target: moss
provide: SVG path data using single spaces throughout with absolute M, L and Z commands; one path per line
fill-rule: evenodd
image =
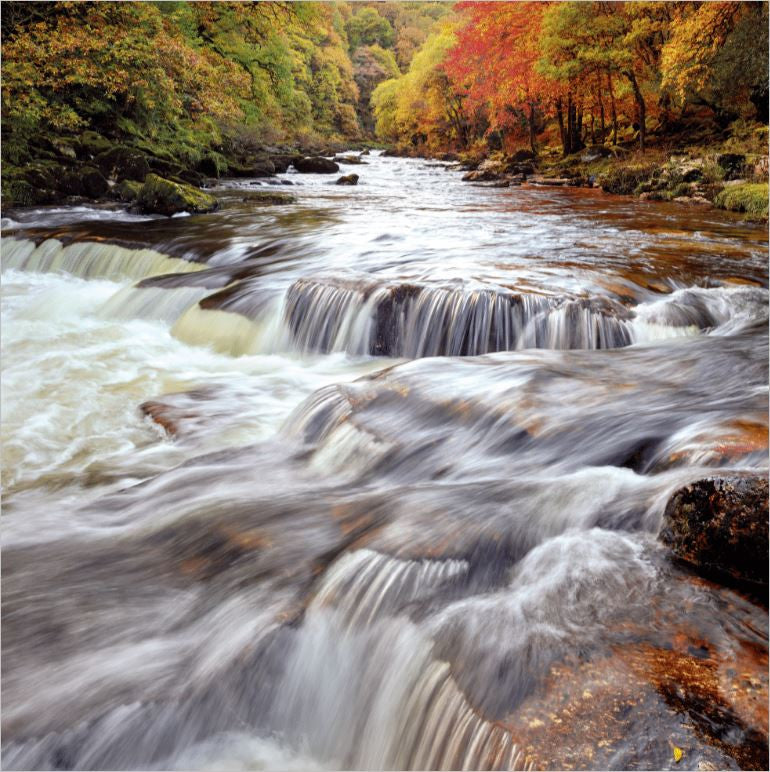
M 639 185 L 651 179 L 657 170 L 655 165 L 647 164 L 643 165 L 623 165 L 611 167 L 599 177 L 598 182 L 604 191 L 617 194 L 632 194 Z
M 213 211 L 219 206 L 216 198 L 188 184 L 176 183 L 153 174 L 148 174 L 137 198 L 137 204 L 143 212 L 163 214 L 168 216 L 183 211 L 194 213 L 204 213 Z
M 78 138 L 76 144 L 80 155 L 85 156 L 95 156 L 112 148 L 112 142 L 96 132 L 91 130 L 86 130 Z
M 249 192 L 243 199 L 244 202 L 268 205 L 280 205 L 296 203 L 296 197 L 288 193 L 273 191 L 257 191 L 253 192 Z
M 138 198 L 143 186 L 141 182 L 126 179 L 119 183 L 113 190 L 116 196 L 123 202 L 130 202 L 134 201 Z
M 716 197 L 714 202 L 717 207 L 728 210 L 745 213 L 753 219 L 768 220 L 768 183 L 755 183 L 753 184 L 731 185 L 723 189 Z
M 52 203 L 57 198 L 57 194 L 50 190 L 40 188 L 19 177 L 9 177 L 4 171 L 2 182 L 2 202 L 4 207 L 21 206 L 21 207 Z

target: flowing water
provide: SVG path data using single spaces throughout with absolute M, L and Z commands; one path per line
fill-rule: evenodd
M 339 187 L 323 175 L 283 174 L 298 203 L 264 208 L 249 195 L 259 181 L 222 182 L 219 213 L 156 219 L 85 206 L 17 212 L 3 220 L 3 764 L 6 769 L 284 769 L 763 768 L 767 761 L 767 611 L 739 592 L 704 581 L 673 561 L 655 539 L 667 499 L 677 487 L 719 470 L 760 472 L 767 469 L 767 231 L 719 213 L 612 197 L 593 191 L 471 186 L 444 165 L 372 155 L 356 188 Z

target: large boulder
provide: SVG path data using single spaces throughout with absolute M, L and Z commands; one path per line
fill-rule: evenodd
M 714 476 L 699 480 L 676 491 L 667 504 L 659 538 L 672 549 L 677 556 L 705 575 L 720 575 L 751 584 L 768 586 L 768 478 L 760 476 L 737 476 Z
M 717 156 L 716 160 L 718 165 L 725 171 L 725 179 L 735 179 L 740 177 L 744 165 L 746 161 L 746 155 L 734 153 L 724 153 Z
M 105 177 L 119 182 L 126 179 L 142 182 L 150 171 L 149 165 L 143 153 L 128 147 L 118 145 L 97 155 L 94 162 Z
M 462 181 L 478 182 L 481 181 L 491 181 L 500 179 L 501 174 L 499 170 L 485 169 L 478 168 L 480 169 L 472 171 L 467 173 L 462 177 Z
M 303 157 L 297 154 L 281 153 L 270 154 L 270 160 L 274 166 L 275 172 L 279 174 L 286 173 L 288 169 L 295 161 Z
M 526 161 L 530 161 L 535 158 L 535 154 L 530 150 L 523 149 L 519 149 L 508 158 L 509 161 L 513 163 L 518 163 Z
M 242 166 L 235 164 L 228 164 L 228 174 L 233 177 L 244 178 L 256 178 L 273 176 L 276 172 L 275 165 L 271 160 L 264 159 L 262 160 L 255 160 L 247 163 Z
M 339 171 L 339 167 L 337 163 L 326 158 L 316 156 L 314 157 L 304 157 L 293 160 L 293 165 L 296 170 L 301 173 L 334 173 Z
M 94 131 L 90 130 L 86 130 L 79 135 L 74 144 L 74 148 L 79 158 L 88 160 L 108 150 L 113 146 L 112 142 Z
M 106 195 L 110 189 L 108 181 L 99 170 L 93 166 L 83 166 L 67 173 L 61 182 L 59 189 L 64 193 L 71 196 L 80 196 L 92 199 L 97 199 Z
M 190 185 L 171 181 L 154 174 L 148 174 L 136 200 L 137 209 L 145 213 L 155 213 L 170 216 L 179 212 L 204 213 L 213 211 L 219 206 L 216 198 Z

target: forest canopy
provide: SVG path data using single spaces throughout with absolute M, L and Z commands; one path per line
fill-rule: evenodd
M 22 164 L 89 133 L 192 165 L 205 156 L 224 166 L 227 155 L 247 144 L 308 146 L 329 141 L 378 141 L 413 152 L 464 151 L 558 144 L 566 155 L 589 143 L 636 144 L 643 150 L 650 137 L 676 134 L 693 119 L 717 132 L 737 121 L 768 122 L 768 2 L 514 2 L 269 2 L 2 2 L 2 153 L 5 164 Z

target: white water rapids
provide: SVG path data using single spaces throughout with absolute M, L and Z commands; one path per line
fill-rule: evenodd
M 419 161 L 370 156 L 356 188 L 338 188 L 324 175 L 287 174 L 299 203 L 268 209 L 248 200 L 251 181 L 224 182 L 216 191 L 223 209 L 209 216 L 149 219 L 97 208 L 59 208 L 10 213 L 2 240 L 3 768 L 14 769 L 472 769 L 673 767 L 669 741 L 688 750 L 680 767 L 735 768 L 762 755 L 750 709 L 732 704 L 717 742 L 659 682 L 627 652 L 707 650 L 722 690 L 748 651 L 767 657 L 767 612 L 733 591 L 695 579 L 655 541 L 663 508 L 672 491 L 715 470 L 755 472 L 767 469 L 767 231 L 718 214 L 615 198 L 592 191 L 482 188 L 461 183 L 457 172 Z M 551 700 L 596 664 L 613 674 L 601 688 L 619 703 L 623 685 L 639 678 L 637 723 L 588 700 L 580 713 L 608 723 L 600 737 L 572 717 L 572 735 Z

